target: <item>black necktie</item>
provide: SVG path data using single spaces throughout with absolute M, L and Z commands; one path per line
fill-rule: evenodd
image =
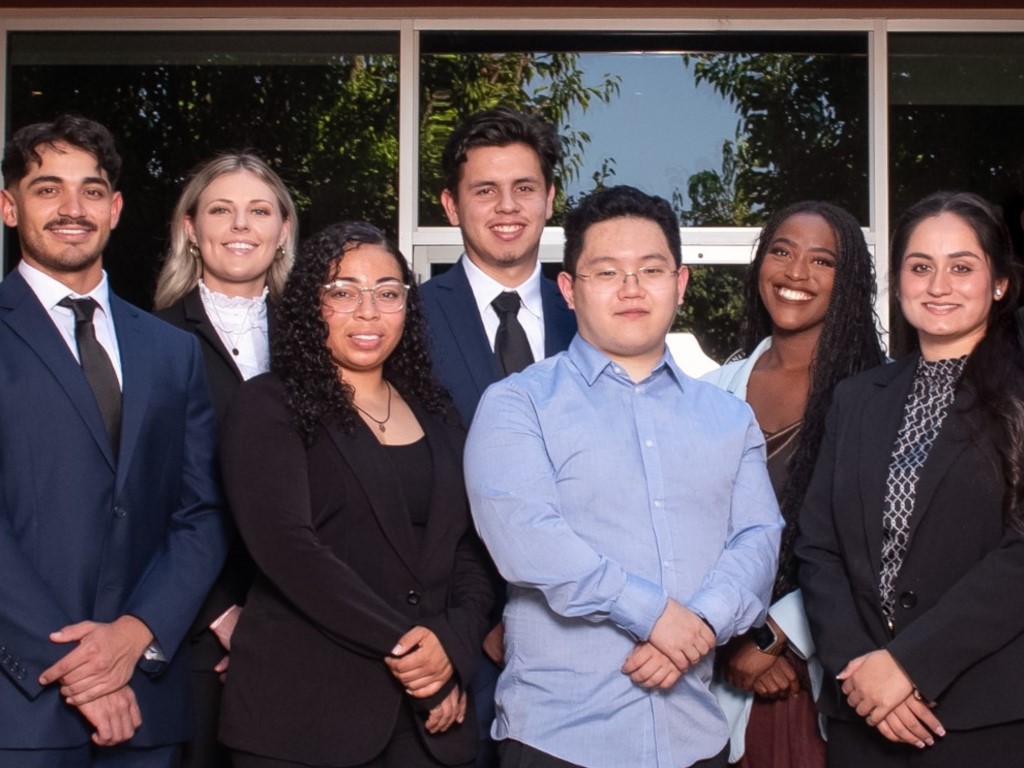
M 498 315 L 500 321 L 495 340 L 495 352 L 505 375 L 520 371 L 532 363 L 534 359 L 527 336 L 517 317 L 521 302 L 519 294 L 513 291 L 500 293 L 491 303 Z
M 75 337 L 79 352 L 79 358 L 85 375 L 94 393 L 115 457 L 118 453 L 121 416 L 121 392 L 115 371 L 108 355 L 97 339 L 93 319 L 93 315 L 98 305 L 92 298 L 74 299 L 67 297 L 58 302 L 59 306 L 71 309 L 75 317 Z

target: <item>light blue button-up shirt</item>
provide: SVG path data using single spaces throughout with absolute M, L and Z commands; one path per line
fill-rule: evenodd
M 466 445 L 466 476 L 475 524 L 510 588 L 505 614 L 506 666 L 498 682 L 495 739 L 513 738 L 564 760 L 595 768 L 679 768 L 719 753 L 728 739 L 727 723 L 709 689 L 713 659 L 707 656 L 667 691 L 649 691 L 633 683 L 620 669 L 638 641 L 647 639 L 670 596 L 708 620 L 721 643 L 763 620 L 775 573 L 782 522 L 765 466 L 763 437 L 748 406 L 725 392 L 683 375 L 667 352 L 650 376 L 638 384 L 621 368 L 577 335 L 567 351 L 492 385 L 481 400 Z

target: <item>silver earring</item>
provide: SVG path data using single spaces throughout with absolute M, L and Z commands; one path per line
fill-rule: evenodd
M 995 294 L 995 298 L 998 299 L 1001 297 L 1002 293 L 1001 289 L 996 289 Z

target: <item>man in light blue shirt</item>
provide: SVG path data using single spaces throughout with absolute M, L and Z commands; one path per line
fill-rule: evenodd
M 502 766 L 665 768 L 725 765 L 727 723 L 709 689 L 715 646 L 763 621 L 776 566 L 781 520 L 765 467 L 763 437 L 747 404 L 682 373 L 665 349 L 665 339 L 689 277 L 682 264 L 678 223 L 669 203 L 626 186 L 595 191 L 567 216 L 564 267 L 558 286 L 577 316 L 579 332 L 567 351 L 489 387 L 480 403 L 466 446 L 466 478 L 476 524 L 510 590 L 505 615 L 505 668 L 498 682 L 494 736 L 501 741 Z

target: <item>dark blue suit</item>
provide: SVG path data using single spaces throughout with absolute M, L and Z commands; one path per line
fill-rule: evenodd
M 480 398 L 489 385 L 502 378 L 502 372 L 485 331 L 466 273 L 460 261 L 447 271 L 423 284 L 421 293 L 427 318 L 434 372 L 450 393 L 467 426 L 471 421 Z M 566 349 L 576 332 L 575 314 L 568 309 L 554 281 L 542 277 L 541 288 L 545 337 L 545 356 L 551 356 Z
M 504 377 L 486 332 L 461 259 L 453 267 L 423 284 L 420 291 L 427 320 L 434 374 L 448 390 L 467 427 L 471 422 L 482 394 L 489 385 Z M 575 314 L 568 308 L 555 282 L 542 276 L 541 287 L 546 358 L 566 350 L 577 330 Z M 480 729 L 480 751 L 476 764 L 478 768 L 489 768 L 498 764 L 494 743 L 489 737 L 489 727 L 495 716 L 494 691 L 499 669 L 481 652 L 481 666 L 473 682 L 473 690 Z M 504 605 L 505 585 L 495 569 L 493 573 L 499 598 L 492 625 L 502 620 L 500 610 Z
M 110 304 L 119 346 L 123 378 L 120 457 L 114 456 L 93 394 L 80 367 L 42 305 L 19 273 L 13 271 L 0 286 L 0 617 L 0 749 L 57 749 L 87 744 L 92 729 L 76 709 L 63 703 L 56 685 L 41 688 L 38 675 L 75 646 L 50 642 L 48 633 L 82 620 L 108 622 L 128 613 L 147 623 L 168 662 L 146 662 L 147 672 L 137 668 L 131 680 L 144 721 L 129 745 L 143 747 L 183 742 L 192 727 L 188 655 L 177 650 L 223 561 L 226 545 L 214 472 L 214 419 L 198 343 L 192 338 L 111 295 Z

